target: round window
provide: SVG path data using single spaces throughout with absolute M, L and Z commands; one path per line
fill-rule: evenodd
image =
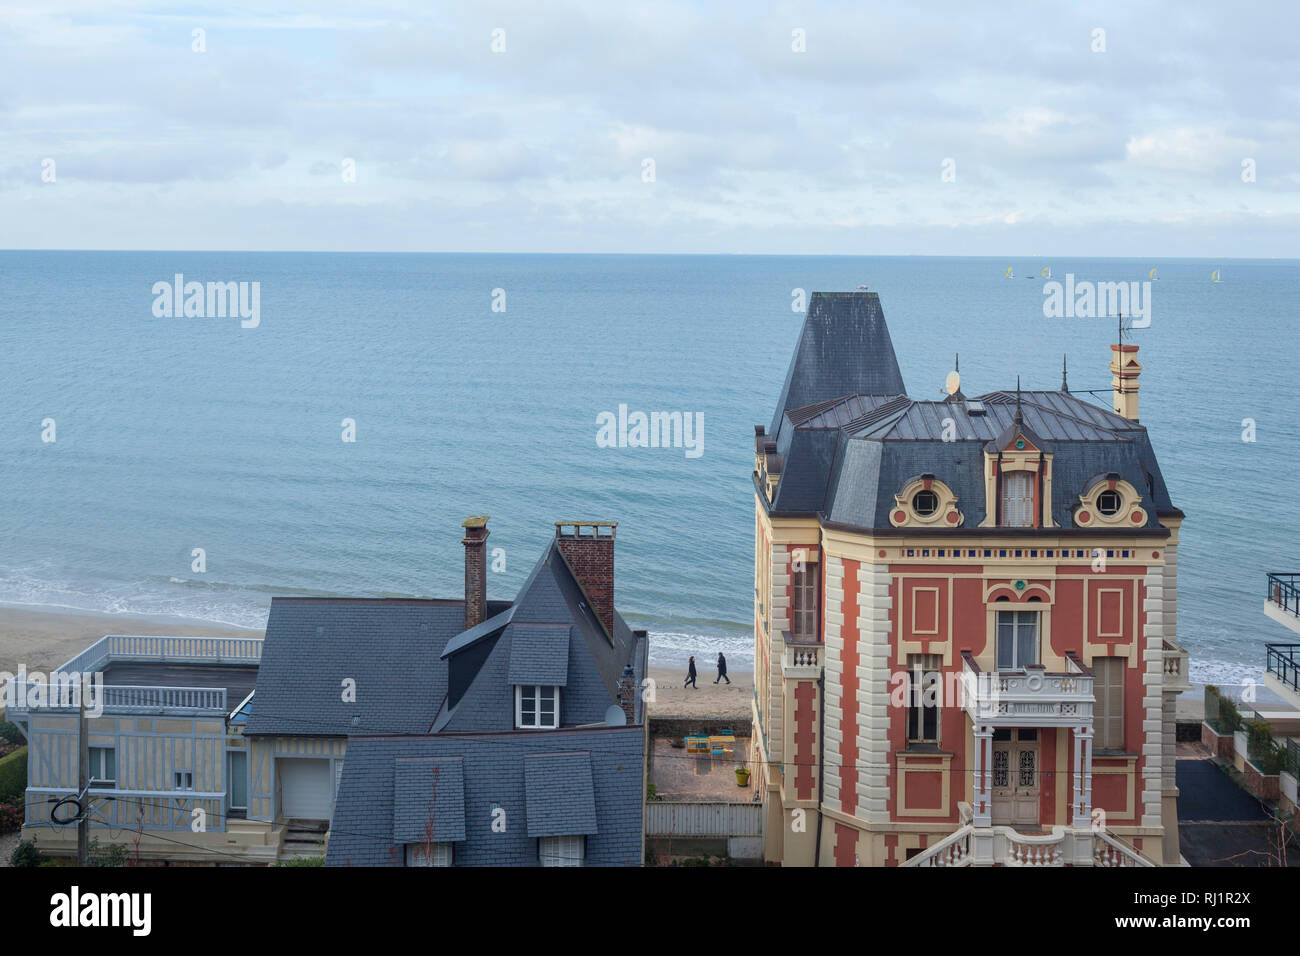
M 939 499 L 935 492 L 928 490 L 923 490 L 916 493 L 912 500 L 912 507 L 916 514 L 923 517 L 933 515 L 939 508 Z
M 1119 494 L 1112 490 L 1108 490 L 1101 493 L 1097 500 L 1097 510 L 1102 514 L 1108 516 L 1113 516 L 1119 512 L 1122 506 L 1122 502 Z

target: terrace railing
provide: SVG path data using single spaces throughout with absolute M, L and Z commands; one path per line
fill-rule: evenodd
M 260 662 L 263 640 L 258 638 L 194 637 L 120 635 L 106 635 L 59 668 L 63 672 L 95 672 L 113 661 L 144 661 L 178 663 L 255 664 Z
M 102 708 L 105 713 L 161 713 L 182 715 L 225 714 L 227 710 L 227 693 L 225 688 L 169 686 L 104 685 L 91 689 L 86 698 L 87 709 Z M 80 706 L 75 683 L 40 683 L 31 681 L 13 686 L 14 704 L 9 709 L 16 714 L 29 714 L 33 712 L 76 712 Z
M 1268 591 L 1266 599 L 1288 613 L 1300 617 L 1300 573 L 1267 573 Z
M 1300 644 L 1266 644 L 1266 671 L 1275 677 L 1282 684 L 1293 691 L 1300 692 Z

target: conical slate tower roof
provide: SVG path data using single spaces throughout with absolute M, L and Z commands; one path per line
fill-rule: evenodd
M 790 364 L 769 434 L 778 435 L 785 412 L 848 395 L 905 395 L 906 391 L 877 293 L 864 291 L 842 293 L 813 292 L 810 300 L 799 343 Z

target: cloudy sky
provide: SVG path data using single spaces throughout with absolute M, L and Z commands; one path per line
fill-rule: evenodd
M 833 3 L 413 2 L 205 5 L 30 0 L 0 5 L 0 248 L 661 252 L 1300 257 L 1300 5 L 1165 3 Z

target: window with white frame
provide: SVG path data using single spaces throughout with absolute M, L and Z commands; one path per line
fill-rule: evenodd
M 116 788 L 116 768 L 115 749 L 110 747 L 88 747 L 90 763 L 89 772 L 96 788 Z
M 1007 527 L 1033 527 L 1034 473 L 1026 471 L 1007 471 L 1001 475 L 1001 525 Z
M 186 790 L 190 791 L 194 790 L 194 777 L 192 771 L 174 771 L 173 790 Z
M 568 836 L 543 837 L 539 839 L 539 859 L 542 866 L 582 866 L 585 854 L 585 837 L 581 835 L 571 835 Z
M 553 729 L 559 727 L 560 688 L 555 686 L 521 685 L 516 687 L 516 727 L 522 729 Z
M 997 611 L 997 669 L 1002 670 L 1014 670 L 1038 664 L 1039 658 L 1039 611 Z
M 453 843 L 448 842 L 436 842 L 432 843 L 405 844 L 404 865 L 408 867 L 449 867 L 453 865 L 454 851 Z

